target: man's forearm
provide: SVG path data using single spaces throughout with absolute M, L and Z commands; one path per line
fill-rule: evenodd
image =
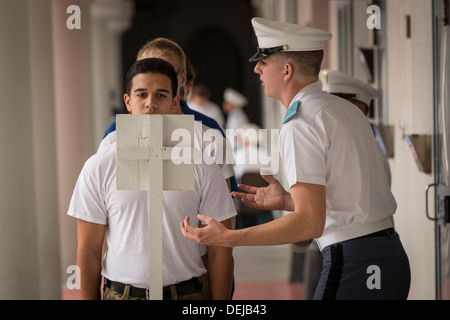
M 223 247 L 208 247 L 208 269 L 210 293 L 212 300 L 229 300 L 231 296 L 234 264 L 232 254 L 232 249 Z
M 309 233 L 310 229 L 297 213 L 291 213 L 264 224 L 237 230 L 230 230 L 227 235 L 225 241 L 226 244 L 232 247 L 245 246 L 254 246 L 277 245 L 287 244 L 310 239 L 314 237 Z
M 77 264 L 80 269 L 80 293 L 81 299 L 86 300 L 99 300 L 101 297 L 100 293 L 101 279 L 101 256 L 83 252 L 83 250 L 78 249 L 77 254 Z
M 240 246 L 252 246 L 275 245 L 294 243 L 300 241 L 312 239 L 319 235 L 317 231 L 318 229 L 313 220 L 305 219 L 302 214 L 294 212 L 261 225 L 235 230 L 228 229 L 212 218 L 204 215 L 198 215 L 198 219 L 207 225 L 201 229 L 190 225 L 188 216 L 181 224 L 181 230 L 186 238 L 193 241 L 210 246 L 217 246 L 230 248 Z
M 290 188 L 290 198 L 285 197 L 285 201 L 286 207 L 292 208 L 296 209 L 291 213 L 264 224 L 248 228 L 226 232 L 227 243 L 234 247 L 239 246 L 274 245 L 293 243 L 318 238 L 322 235 L 325 224 L 326 212 L 326 191 L 325 186 L 299 182 Z

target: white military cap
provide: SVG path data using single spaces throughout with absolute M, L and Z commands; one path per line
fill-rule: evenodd
M 248 60 L 251 62 L 260 60 L 274 53 L 282 51 L 306 51 L 323 50 L 323 41 L 329 40 L 332 38 L 332 34 L 326 31 L 295 24 L 273 21 L 257 17 L 252 19 L 252 23 L 258 43 L 258 52 Z
M 319 77 L 323 85 L 322 89 L 327 92 L 345 97 L 354 99 L 360 101 L 369 106 L 372 99 L 380 95 L 380 90 L 373 87 L 369 84 L 354 78 L 344 73 L 334 70 L 328 69 L 320 70 Z
M 231 88 L 226 88 L 224 92 L 224 100 L 231 103 L 236 106 L 236 107 L 241 108 L 247 105 L 248 101 L 247 98 L 237 91 Z

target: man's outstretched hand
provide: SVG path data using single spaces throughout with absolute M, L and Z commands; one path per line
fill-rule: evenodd
M 205 245 L 221 246 L 226 247 L 231 247 L 232 245 L 227 238 L 231 231 L 232 230 L 227 229 L 223 224 L 208 216 L 204 215 L 198 215 L 198 219 L 207 225 L 201 228 L 190 225 L 189 220 L 189 216 L 186 217 L 180 226 L 183 234 L 185 238 L 198 243 Z
M 260 210 L 284 210 L 293 211 L 294 207 L 292 199 L 289 193 L 283 187 L 278 180 L 269 175 L 260 174 L 262 178 L 270 184 L 265 187 L 256 187 L 243 184 L 239 184 L 238 187 L 242 190 L 246 191 L 248 193 L 238 192 L 232 192 L 232 196 L 241 201 L 248 207 Z

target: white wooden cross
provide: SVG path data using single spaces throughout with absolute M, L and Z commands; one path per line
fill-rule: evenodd
M 194 116 L 190 115 L 117 115 L 116 123 L 117 137 L 117 160 L 116 177 L 117 189 L 132 190 L 149 190 L 149 233 L 150 237 L 149 254 L 149 300 L 162 300 L 163 289 L 162 278 L 162 243 L 163 201 L 162 196 L 163 190 L 194 190 L 194 152 L 193 148 L 194 132 Z

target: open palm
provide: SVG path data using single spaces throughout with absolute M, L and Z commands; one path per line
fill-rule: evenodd
M 256 187 L 243 184 L 239 184 L 238 187 L 248 193 L 240 192 L 233 192 L 232 195 L 237 199 L 243 202 L 248 207 L 260 210 L 293 210 L 293 203 L 289 193 L 285 190 L 278 180 L 269 175 L 265 175 L 261 174 L 261 177 L 269 183 L 269 185 L 265 187 Z

